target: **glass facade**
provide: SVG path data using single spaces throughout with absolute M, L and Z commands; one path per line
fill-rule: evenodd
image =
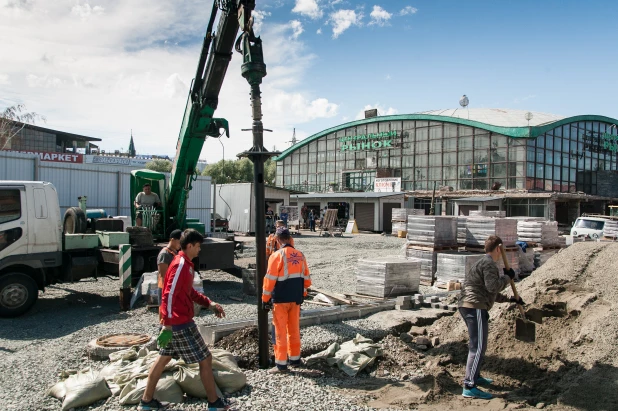
M 557 127 L 535 138 L 513 138 L 478 128 L 446 122 L 411 120 L 396 121 L 378 121 L 343 129 L 321 137 L 295 150 L 277 163 L 276 185 L 307 192 L 324 191 L 332 187 L 336 191 L 373 191 L 373 180 L 377 177 L 402 177 L 402 190 L 430 190 L 435 186 L 450 186 L 457 190 L 487 190 L 498 186 L 504 189 L 521 189 L 564 192 L 582 191 L 592 195 L 597 193 L 597 170 L 616 170 L 616 126 L 598 121 L 575 122 Z M 525 204 L 529 209 L 535 205 Z

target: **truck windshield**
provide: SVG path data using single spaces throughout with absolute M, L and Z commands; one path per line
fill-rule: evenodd
M 604 226 L 604 221 L 599 221 L 584 219 L 578 219 L 575 225 L 576 228 L 586 228 L 596 230 L 602 230 Z

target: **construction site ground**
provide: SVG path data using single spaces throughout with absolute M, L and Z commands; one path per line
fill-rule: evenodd
M 239 410 L 358 410 L 372 409 L 465 410 L 542 409 L 557 410 L 618 410 L 618 284 L 618 243 L 584 242 L 547 255 L 547 263 L 517 285 L 528 307 L 541 310 L 544 316 L 542 325 L 537 325 L 536 343 L 524 343 L 515 339 L 513 331 L 517 310 L 508 304 L 497 304 L 491 312 L 487 355 L 482 374 L 495 380 L 488 390 L 497 397 L 490 401 L 463 399 L 460 394 L 467 354 L 467 331 L 459 314 L 435 309 L 381 312 L 364 318 L 306 327 L 301 330 L 303 357 L 319 352 L 335 341 L 344 342 L 360 334 L 382 344 L 384 356 L 353 378 L 336 369 L 321 364 L 299 369 L 289 374 L 272 376 L 257 367 L 257 329 L 246 328 L 224 338 L 215 345 L 235 353 L 248 378 L 247 387 L 234 395 Z M 59 371 L 86 367 L 101 368 L 107 363 L 88 359 L 84 349 L 90 340 L 108 334 L 124 332 L 158 334 L 157 315 L 142 303 L 129 312 L 119 312 L 117 278 L 104 278 L 71 284 L 59 284 L 48 288 L 32 311 L 18 319 L 0 319 L 0 408 L 10 410 L 58 410 L 61 406 L 59 401 L 46 395 L 47 389 L 57 382 Z M 340 293 L 355 293 L 354 267 L 357 258 L 400 254 L 405 241 L 394 237 L 364 234 L 339 238 L 309 236 L 304 234 L 295 238 L 297 246 L 307 257 L 315 287 Z M 225 307 L 228 318 L 221 321 L 205 310 L 195 320 L 203 326 L 224 321 L 256 318 L 256 298 L 242 295 L 242 280 L 222 272 L 202 272 L 206 285 L 205 293 Z M 415 344 L 413 334 L 418 332 L 440 339 L 433 348 L 421 349 Z M 102 410 L 136 409 L 120 406 L 116 396 L 83 409 Z M 247 237 L 246 249 L 236 264 L 244 266 L 255 262 L 255 248 Z M 172 409 L 191 410 L 205 409 L 205 400 L 189 398 Z M 423 286 L 422 292 L 429 294 L 439 291 Z M 449 301 L 453 303 L 457 295 L 450 295 Z M 307 303 L 306 308 L 321 308 Z

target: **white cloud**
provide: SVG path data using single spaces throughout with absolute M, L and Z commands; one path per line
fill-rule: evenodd
M 189 90 L 189 87 L 182 80 L 178 73 L 173 73 L 175 74 L 170 75 L 166 81 L 164 87 L 164 95 L 169 98 L 186 97 Z
M 320 27 L 316 32 L 316 34 L 322 34 L 322 30 Z
M 290 111 L 299 122 L 305 122 L 321 118 L 328 118 L 336 116 L 338 112 L 338 105 L 330 102 L 324 98 L 318 98 L 310 101 L 300 93 L 282 93 L 277 94 L 273 99 L 267 101 L 264 105 L 266 109 L 276 112 L 281 112 Z
M 297 20 L 293 20 L 289 22 L 289 25 L 292 30 L 292 38 L 296 39 L 302 34 L 304 30 L 301 22 Z
M 26 75 L 26 79 L 28 87 L 35 88 L 57 88 L 62 86 L 64 82 L 60 78 L 46 75 L 44 76 L 39 76 L 32 74 Z
M 416 14 L 418 10 L 418 9 L 415 8 L 411 6 L 407 6 L 401 10 L 399 14 L 400 16 Z
M 296 0 L 295 6 L 292 11 L 292 12 L 296 13 L 315 19 L 321 18 L 323 16 L 323 12 L 320 8 L 317 0 Z
M 385 76 L 385 80 L 391 80 L 391 78 L 390 74 L 388 74 Z
M 355 10 L 347 10 L 343 9 L 335 12 L 330 15 L 330 21 L 333 26 L 333 38 L 336 38 L 353 25 L 361 25 L 362 14 L 360 13 L 357 14 Z
M 398 110 L 392 107 L 386 108 L 381 105 L 377 103 L 373 105 L 365 105 L 363 109 L 358 112 L 355 118 L 357 120 L 366 118 L 365 117 L 365 110 L 373 109 L 377 109 L 379 117 L 380 116 L 385 116 L 398 114 Z
M 374 5 L 371 13 L 370 14 L 371 20 L 369 24 L 372 25 L 377 25 L 382 26 L 386 25 L 393 15 L 378 5 Z
M 88 3 L 81 5 L 78 4 L 72 7 L 71 14 L 76 16 L 80 18 L 81 20 L 85 20 L 89 19 L 93 15 L 100 15 L 104 13 L 104 8 L 100 6 L 91 7 Z
M 258 10 L 254 10 L 252 14 L 252 16 L 254 20 L 253 26 L 254 32 L 258 35 L 260 34 L 263 24 L 265 18 L 271 16 L 271 13 L 269 12 L 262 11 Z
M 186 0 L 179 2 L 164 0 L 116 0 L 112 2 L 97 2 L 106 8 L 98 14 L 91 0 L 89 16 L 86 21 L 72 11 L 75 4 L 86 6 L 82 0 L 56 0 L 52 2 L 13 0 L 13 7 L 0 7 L 0 38 L 11 38 L 10 42 L 2 42 L 3 65 L 0 80 L 1 87 L 0 110 L 9 105 L 23 103 L 31 110 L 47 117 L 46 127 L 104 139 L 99 146 L 108 151 L 128 146 L 128 130 L 133 129 L 136 143 L 140 154 L 175 154 L 176 140 L 184 112 L 188 89 L 195 72 L 209 9 L 203 7 L 203 0 Z M 262 85 L 264 126 L 277 132 L 265 135 L 265 146 L 285 146 L 293 127 L 297 127 L 297 135 L 303 136 L 302 124 L 315 119 L 332 117 L 338 110 L 338 105 L 327 96 L 302 87 L 316 56 L 308 52 L 301 40 L 302 24 L 292 23 L 275 25 L 266 17 L 270 14 L 264 11 L 261 16 L 265 58 L 268 74 Z M 242 56 L 234 52 L 222 88 L 215 116 L 228 119 L 232 138 L 224 140 L 226 157 L 231 158 L 250 147 L 251 135 L 240 130 L 251 126 L 251 112 L 248 83 L 241 75 Z M 201 156 L 209 161 L 221 159 L 221 145 L 208 138 Z

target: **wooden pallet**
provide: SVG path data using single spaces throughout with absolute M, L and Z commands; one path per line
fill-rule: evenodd
M 431 281 L 424 280 L 420 280 L 420 285 L 427 286 L 431 286 L 433 285 Z
M 458 245 L 450 246 L 438 246 L 434 247 L 425 245 L 423 245 L 408 243 L 407 248 L 415 249 L 417 250 L 432 251 L 436 252 L 443 251 L 456 251 L 460 248 L 459 247 Z

